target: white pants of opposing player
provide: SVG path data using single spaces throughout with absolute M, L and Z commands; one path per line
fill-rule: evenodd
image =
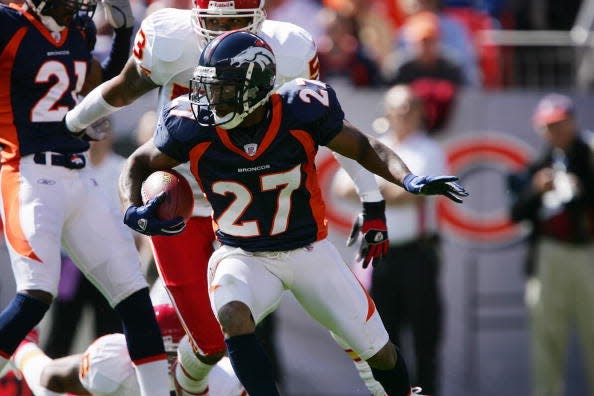
M 2 216 L 6 229 L 5 234 L 18 290 L 43 290 L 57 296 L 61 265 L 60 251 L 62 246 L 87 278 L 104 294 L 110 305 L 114 306 L 147 284 L 141 273 L 140 260 L 130 233 L 122 222 L 122 215 L 107 203 L 112 199 L 106 197 L 88 168 L 77 170 L 58 166 L 33 163 L 33 156 L 24 156 L 18 164 L 3 165 L 0 171 L 0 180 L 2 191 Z
M 388 335 L 372 300 L 347 266 L 334 246 L 325 239 L 299 249 L 283 252 L 251 253 L 239 248 L 224 246 L 215 251 L 209 262 L 209 285 L 211 304 L 215 313 L 226 304 L 235 301 L 240 301 L 249 307 L 256 323 L 278 307 L 284 290 L 290 290 L 300 304 L 310 315 L 331 332 L 333 336 L 343 340 L 362 358 L 366 360 L 376 354 L 388 341 Z

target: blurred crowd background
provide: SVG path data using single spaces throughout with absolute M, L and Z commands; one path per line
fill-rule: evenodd
M 291 22 L 310 31 L 319 49 L 320 79 L 334 85 L 349 120 L 363 130 L 388 141 L 397 124 L 411 122 L 410 130 L 419 130 L 437 146 L 421 163 L 416 156 L 428 155 L 408 147 L 411 162 L 434 166 L 443 159 L 446 172 L 459 175 L 471 196 L 463 206 L 440 200 L 431 203 L 433 210 L 430 237 L 436 252 L 429 272 L 393 276 L 405 276 L 420 287 L 407 289 L 401 298 L 414 300 L 427 295 L 421 284 L 429 278 L 434 295 L 432 309 L 410 308 L 437 320 L 420 325 L 430 327 L 428 336 L 414 318 L 394 325 L 415 379 L 421 376 L 423 348 L 418 345 L 418 333 L 430 338 L 435 359 L 432 395 L 539 395 L 534 384 L 534 301 L 539 270 L 533 266 L 536 223 L 511 216 L 522 187 L 513 182 L 551 143 L 542 132 L 549 124 L 540 122 L 542 98 L 554 92 L 572 101 L 568 104 L 553 100 L 549 106 L 564 113 L 555 123 L 571 119 L 582 140 L 594 148 L 594 140 L 589 129 L 594 123 L 592 86 L 594 81 L 594 0 L 266 0 L 267 18 Z M 277 316 L 274 341 L 280 380 L 287 395 L 351 396 L 367 394 L 348 359 L 319 327 L 303 314 L 292 299 L 286 297 Z M 72 269 L 72 264 L 65 258 L 59 299 L 43 322 L 41 337 L 49 356 L 56 357 L 82 349 L 96 333 L 114 331 L 108 308 L 97 302 L 98 295 Z M 115 187 L 118 165 L 136 146 L 151 137 L 158 116 L 156 112 L 157 93 L 153 91 L 129 107 L 114 114 L 105 126 L 113 132 L 110 140 L 93 148 L 97 167 L 107 164 L 104 171 Z M 589 354 L 594 328 L 580 328 L 578 314 L 564 312 L 546 318 L 549 323 L 567 323 L 557 360 L 563 364 L 548 369 L 566 379 L 554 395 L 594 395 L 594 352 Z M 348 263 L 353 263 L 354 251 L 344 243 L 358 206 L 345 191 L 345 181 L 332 157 L 322 150 L 317 163 L 326 198 L 332 238 Z M 131 0 L 138 25 L 148 14 L 165 7 L 190 9 L 192 0 Z M 0 260 L 0 309 L 13 296 L 8 259 L 4 248 Z M 112 34 L 99 9 L 95 17 L 99 34 L 95 54 L 100 59 L 108 55 Z M 394 223 L 394 249 L 409 245 L 409 236 L 401 236 L 398 228 L 421 229 L 412 216 L 393 214 L 403 221 Z M 147 277 L 153 282 L 157 277 L 147 242 L 139 237 L 138 246 L 143 253 Z M 363 271 L 354 264 L 353 269 L 367 287 L 372 288 L 372 269 Z M 578 297 L 586 312 L 594 307 L 587 294 Z M 594 280 L 594 255 L 584 278 Z M 386 95 L 395 86 L 407 88 L 399 95 Z M 11 386 L 2 378 L 0 396 Z M 570 282 L 558 293 L 570 293 L 574 288 Z M 397 197 L 387 207 L 401 208 Z M 394 250 L 394 266 L 398 266 L 399 250 Z M 397 153 L 399 139 L 393 138 Z

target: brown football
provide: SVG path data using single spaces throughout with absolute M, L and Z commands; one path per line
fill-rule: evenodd
M 162 192 L 167 193 L 164 201 L 157 207 L 157 217 L 161 220 L 169 220 L 179 216 L 183 217 L 186 222 L 191 217 L 193 210 L 194 200 L 191 188 L 185 177 L 175 170 L 170 170 L 166 171 L 157 171 L 148 176 L 142 185 L 141 190 L 142 199 L 144 204 L 154 198 Z

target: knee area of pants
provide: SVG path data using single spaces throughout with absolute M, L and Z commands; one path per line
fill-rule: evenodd
M 396 349 L 394 345 L 388 342 L 381 350 L 368 360 L 371 367 L 382 370 L 389 370 L 395 367 L 399 357 L 397 353 Z
M 243 331 L 248 328 L 255 327 L 249 308 L 244 304 L 237 301 L 233 301 L 223 306 L 218 312 L 218 320 L 225 333 L 231 336 L 234 335 L 243 334 Z
M 226 351 L 220 351 L 222 352 L 218 352 L 206 355 L 202 355 L 198 353 L 195 353 L 196 358 L 202 362 L 209 365 L 213 365 L 215 364 L 222 359 L 225 355 Z
M 20 293 L 37 300 L 45 304 L 50 305 L 52 304 L 53 300 L 53 295 L 49 292 L 42 290 L 24 290 L 20 292 Z

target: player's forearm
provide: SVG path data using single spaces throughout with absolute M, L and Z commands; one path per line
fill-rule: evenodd
M 67 128 L 72 132 L 80 132 L 98 120 L 105 117 L 118 110 L 120 108 L 107 103 L 102 94 L 102 90 L 107 83 L 103 83 L 94 89 L 76 106 L 66 114 L 65 121 Z
M 127 61 L 130 50 L 131 39 L 133 31 L 133 27 L 121 27 L 123 28 L 114 29 L 114 34 L 113 41 L 109 56 L 103 61 L 101 65 L 103 73 L 103 81 L 106 81 L 114 77 L 120 73 Z
M 362 202 L 374 202 L 381 201 L 383 198 L 373 174 L 364 168 L 357 162 L 349 158 L 347 158 L 337 153 L 333 153 L 335 157 L 352 180 L 355 186 L 358 196 Z
M 402 159 L 397 154 L 380 142 L 373 138 L 369 138 L 368 143 L 362 146 L 359 154 L 360 162 L 366 169 L 390 182 L 403 187 L 403 180 L 405 176 L 412 173 Z
M 134 60 L 130 59 L 121 73 L 115 77 L 103 83 L 94 89 L 74 108 L 68 112 L 65 119 L 66 125 L 70 131 L 75 132 L 81 131 L 98 120 L 107 116 L 125 106 L 129 105 L 145 93 L 157 86 L 147 78 L 141 76 L 137 70 Z
M 121 198 L 123 208 L 127 208 L 131 205 L 138 206 L 142 205 L 141 189 L 142 183 L 150 174 L 152 171 L 144 157 L 136 154 L 135 151 L 126 162 L 122 170 L 119 181 L 120 198 Z

